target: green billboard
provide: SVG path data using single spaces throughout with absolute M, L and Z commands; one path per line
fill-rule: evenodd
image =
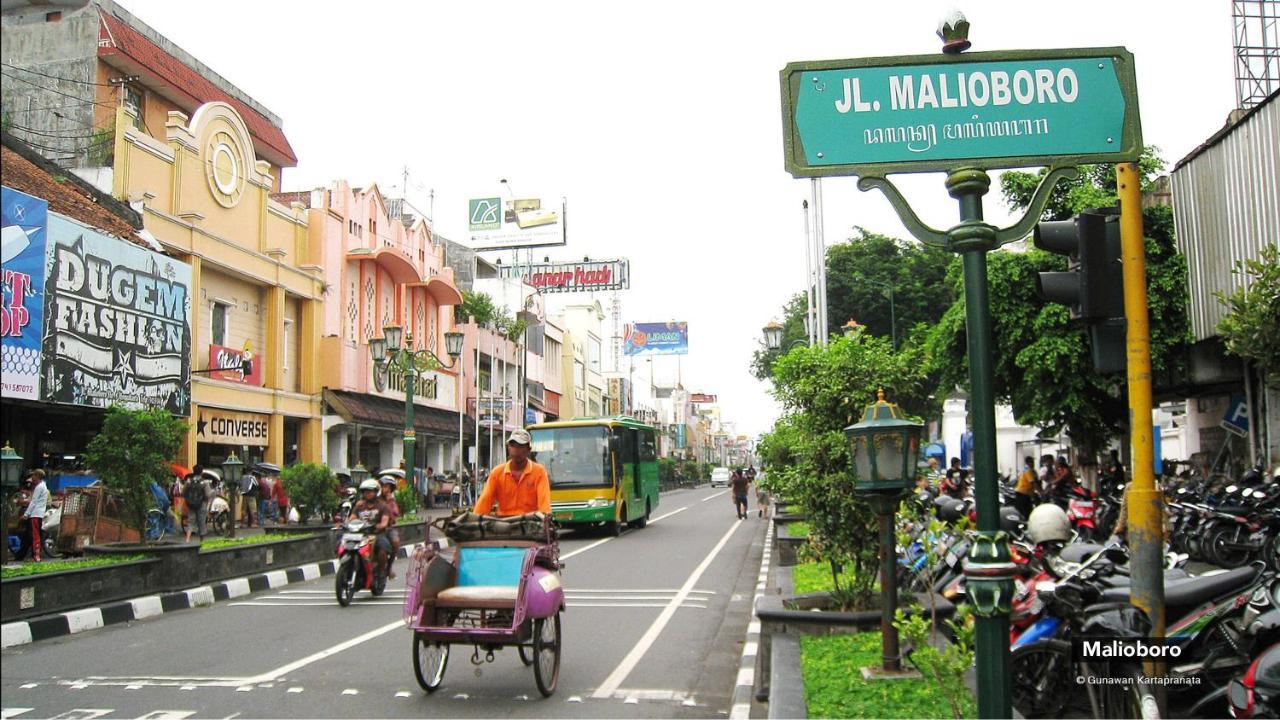
M 1136 161 L 1142 148 L 1133 57 L 1123 48 L 994 52 L 789 63 L 781 72 L 786 169 L 795 177 L 858 175 L 948 170 L 961 166 L 988 168 Z

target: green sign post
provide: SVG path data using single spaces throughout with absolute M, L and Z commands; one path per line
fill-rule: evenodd
M 960 56 L 924 56 L 790 63 L 782 72 L 787 170 L 798 177 L 949 170 L 961 162 L 987 168 L 1115 162 L 1136 156 L 1141 151 L 1133 57 L 1122 48 L 1086 49 L 974 53 Z
M 963 263 L 978 525 L 965 566 L 969 598 L 975 610 L 979 717 L 1010 718 L 1009 618 L 1014 587 L 1008 538 L 999 528 L 999 507 L 987 253 L 1006 243 L 1026 237 L 1043 212 L 1056 182 L 1079 175 L 1074 166 L 1085 163 L 1137 162 L 1142 147 L 1132 55 L 1122 48 L 1021 51 L 792 63 L 781 71 L 786 169 L 795 177 L 859 176 L 858 189 L 883 191 L 908 231 L 921 242 L 960 253 Z M 989 168 L 1049 166 L 1023 217 L 1011 227 L 998 228 L 983 221 L 982 197 L 990 188 Z M 959 204 L 960 223 L 943 232 L 922 222 L 887 174 L 945 170 L 947 191 Z M 967 22 L 959 15 L 938 30 L 952 53 L 967 48 Z

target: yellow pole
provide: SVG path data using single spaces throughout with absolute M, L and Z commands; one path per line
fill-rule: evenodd
M 1163 576 L 1163 498 L 1154 481 L 1150 343 L 1140 182 L 1137 163 L 1121 163 L 1116 166 L 1121 226 L 1125 313 L 1127 321 L 1127 371 L 1133 465 L 1132 483 L 1128 493 L 1128 534 L 1131 551 L 1132 602 L 1147 613 L 1153 625 L 1152 637 L 1163 637 L 1165 629 Z

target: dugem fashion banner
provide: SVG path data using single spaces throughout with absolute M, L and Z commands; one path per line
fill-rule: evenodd
M 0 190 L 0 213 L 3 229 L 2 247 L 3 285 L 2 306 L 0 310 L 0 335 L 2 339 L 2 397 L 35 400 L 39 398 L 39 382 L 41 366 L 40 349 L 44 295 L 44 267 L 48 209 L 46 201 L 3 186 Z
M 101 407 L 116 403 L 132 408 L 163 408 L 176 415 L 190 414 L 191 303 L 190 298 L 191 266 L 102 233 L 54 214 L 50 216 L 46 279 L 43 396 L 46 401 Z
M 639 323 L 625 326 L 623 352 L 629 356 L 656 355 L 679 355 L 688 354 L 688 324 L 684 322 L 670 322 L 666 323 Z

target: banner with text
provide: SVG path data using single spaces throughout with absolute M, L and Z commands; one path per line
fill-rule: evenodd
M 0 191 L 0 213 L 3 229 L 3 304 L 0 308 L 0 350 L 3 366 L 1 395 L 6 398 L 39 400 L 39 383 L 41 368 L 41 341 L 45 280 L 44 273 L 48 209 L 46 201 L 4 186 Z
M 550 198 L 530 197 L 504 199 L 498 196 L 469 199 L 468 204 L 468 243 L 474 250 L 492 250 L 559 245 L 566 245 L 565 215 L 566 207 L 563 197 L 557 202 Z
M 265 447 L 268 443 L 270 416 L 258 413 L 240 412 L 210 408 L 199 408 L 197 415 L 197 442 L 213 443 L 237 446 L 243 445 Z
M 211 378 L 257 386 L 263 386 L 263 365 L 262 358 L 246 350 L 218 345 L 210 344 L 208 368 L 223 368 L 208 374 Z M 242 370 L 244 356 L 247 352 L 252 358 L 250 374 L 246 375 Z
M 629 356 L 658 355 L 679 355 L 688 354 L 688 327 L 686 322 L 668 322 L 666 323 L 643 323 L 627 324 L 624 330 L 623 353 Z
M 42 396 L 46 401 L 100 407 L 116 403 L 132 408 L 162 408 L 178 416 L 190 413 L 191 300 L 191 266 L 51 213 L 49 220 L 43 350 L 44 360 Z
M 521 277 L 526 283 L 546 293 L 587 292 L 629 289 L 629 261 L 624 259 L 591 261 L 540 263 L 516 266 L 501 265 L 499 272 L 502 278 Z

